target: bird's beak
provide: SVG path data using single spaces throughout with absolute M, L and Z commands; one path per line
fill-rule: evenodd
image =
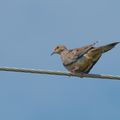
M 51 56 L 55 54 L 55 52 L 53 52 L 52 51 Z

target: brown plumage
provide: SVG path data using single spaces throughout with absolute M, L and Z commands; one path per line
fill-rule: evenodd
M 55 48 L 52 54 L 56 54 L 55 53 L 60 55 L 64 66 L 65 66 L 66 69 L 73 73 L 89 73 L 92 68 L 96 63 L 102 55 L 104 53 L 110 50 L 118 44 L 120 42 L 113 42 L 115 43 L 108 44 L 100 47 L 96 47 L 94 46 L 95 44 L 88 45 L 81 48 L 77 48 L 70 50 L 67 49 L 64 45 L 60 45 Z

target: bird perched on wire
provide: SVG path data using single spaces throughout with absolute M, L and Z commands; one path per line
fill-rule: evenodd
M 90 71 L 96 63 L 99 60 L 103 53 L 104 53 L 110 50 L 118 44 L 120 42 L 113 42 L 115 43 L 111 43 L 103 46 L 97 47 L 95 47 L 95 43 L 90 45 L 85 46 L 80 48 L 70 49 L 71 50 L 67 49 L 64 45 L 59 45 L 56 47 L 55 48 L 51 55 L 55 54 L 59 54 L 61 58 L 63 64 L 65 68 L 73 74 L 80 73 L 89 73 Z

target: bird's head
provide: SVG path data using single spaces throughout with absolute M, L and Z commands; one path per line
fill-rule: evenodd
M 51 55 L 56 54 L 62 54 L 60 53 L 67 49 L 64 45 L 58 45 L 58 46 L 54 48 L 53 53 L 52 51 Z

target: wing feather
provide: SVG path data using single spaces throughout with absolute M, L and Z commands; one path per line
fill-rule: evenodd
M 92 45 L 88 45 L 81 48 L 77 48 L 69 50 L 68 55 L 69 60 L 68 58 L 66 64 L 64 62 L 63 65 L 66 66 L 71 65 L 72 64 L 76 62 L 77 62 L 77 60 L 82 58 L 84 54 L 85 54 L 90 50 L 94 48 L 94 44 L 90 44 Z

